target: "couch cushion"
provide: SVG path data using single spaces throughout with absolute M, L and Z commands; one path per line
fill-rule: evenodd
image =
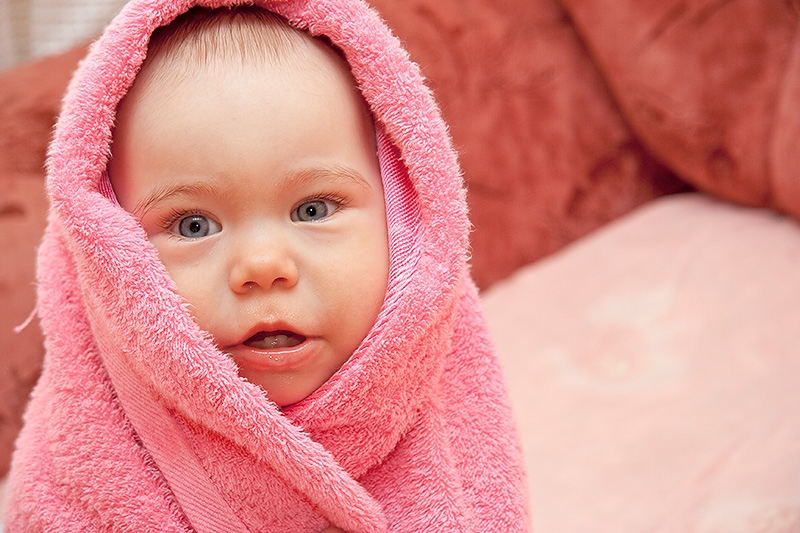
M 21 425 L 23 411 L 29 395 L 41 368 L 44 349 L 38 321 L 34 320 L 20 334 L 14 331 L 15 327 L 24 323 L 35 307 L 35 282 L 34 268 L 37 246 L 44 228 L 47 209 L 42 177 L 37 174 L 16 173 L 1 176 L 2 191 L 0 198 L 0 284 L 0 386 L 0 478 L 6 474 L 15 440 Z
M 800 268 L 800 224 L 767 211 L 729 206 L 695 194 L 659 199 L 538 264 L 497 285 L 483 295 L 486 311 L 508 378 L 512 401 L 519 419 L 530 480 L 533 522 L 540 532 L 626 531 L 777 532 L 800 531 L 800 386 Z
M 657 0 L 560 0 L 629 124 L 647 150 L 689 183 L 712 195 L 750 206 L 768 206 L 800 218 L 800 188 L 798 176 L 797 140 L 800 129 L 800 15 L 797 1 L 780 0 L 709 1 Z

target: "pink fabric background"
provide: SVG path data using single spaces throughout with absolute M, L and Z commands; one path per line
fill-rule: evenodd
M 657 200 L 537 264 L 526 267 L 483 294 L 483 303 L 502 361 L 521 428 L 530 484 L 534 529 L 543 532 L 576 533 L 590 531 L 627 532 L 786 533 L 800 531 L 800 429 L 799 405 L 800 285 L 800 223 L 768 211 L 737 207 L 694 194 Z

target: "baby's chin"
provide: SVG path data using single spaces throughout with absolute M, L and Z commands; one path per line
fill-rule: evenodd
M 239 375 L 251 383 L 260 387 L 264 392 L 267 398 L 281 408 L 285 408 L 300 402 L 315 393 L 321 386 L 325 384 L 332 375 L 314 377 L 283 374 L 273 375 L 265 375 L 260 372 L 246 371 L 240 368 Z

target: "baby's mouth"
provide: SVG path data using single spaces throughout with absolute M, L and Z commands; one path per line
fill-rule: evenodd
M 255 334 L 242 343 L 251 348 L 263 350 L 286 348 L 297 346 L 305 341 L 306 337 L 290 331 L 281 330 L 277 331 L 262 331 Z

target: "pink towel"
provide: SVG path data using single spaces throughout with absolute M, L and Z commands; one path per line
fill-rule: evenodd
M 31 400 L 9 478 L 8 531 L 311 532 L 334 526 L 350 532 L 527 531 L 526 499 L 517 436 L 499 369 L 466 265 L 469 223 L 458 167 L 445 127 L 417 69 L 374 12 L 357 0 L 286 0 L 261 3 L 303 30 L 325 35 L 343 51 L 377 123 L 389 231 L 390 267 L 387 295 L 375 325 L 352 357 L 328 382 L 308 398 L 282 411 L 256 387 L 239 377 L 235 366 L 195 324 L 140 226 L 114 202 L 103 179 L 117 104 L 134 80 L 153 30 L 195 5 L 213 7 L 244 2 L 213 0 L 143 0 L 130 3 L 95 45 L 71 82 L 50 152 L 47 173 L 52 212 L 39 257 L 39 311 L 47 339 L 46 367 Z

